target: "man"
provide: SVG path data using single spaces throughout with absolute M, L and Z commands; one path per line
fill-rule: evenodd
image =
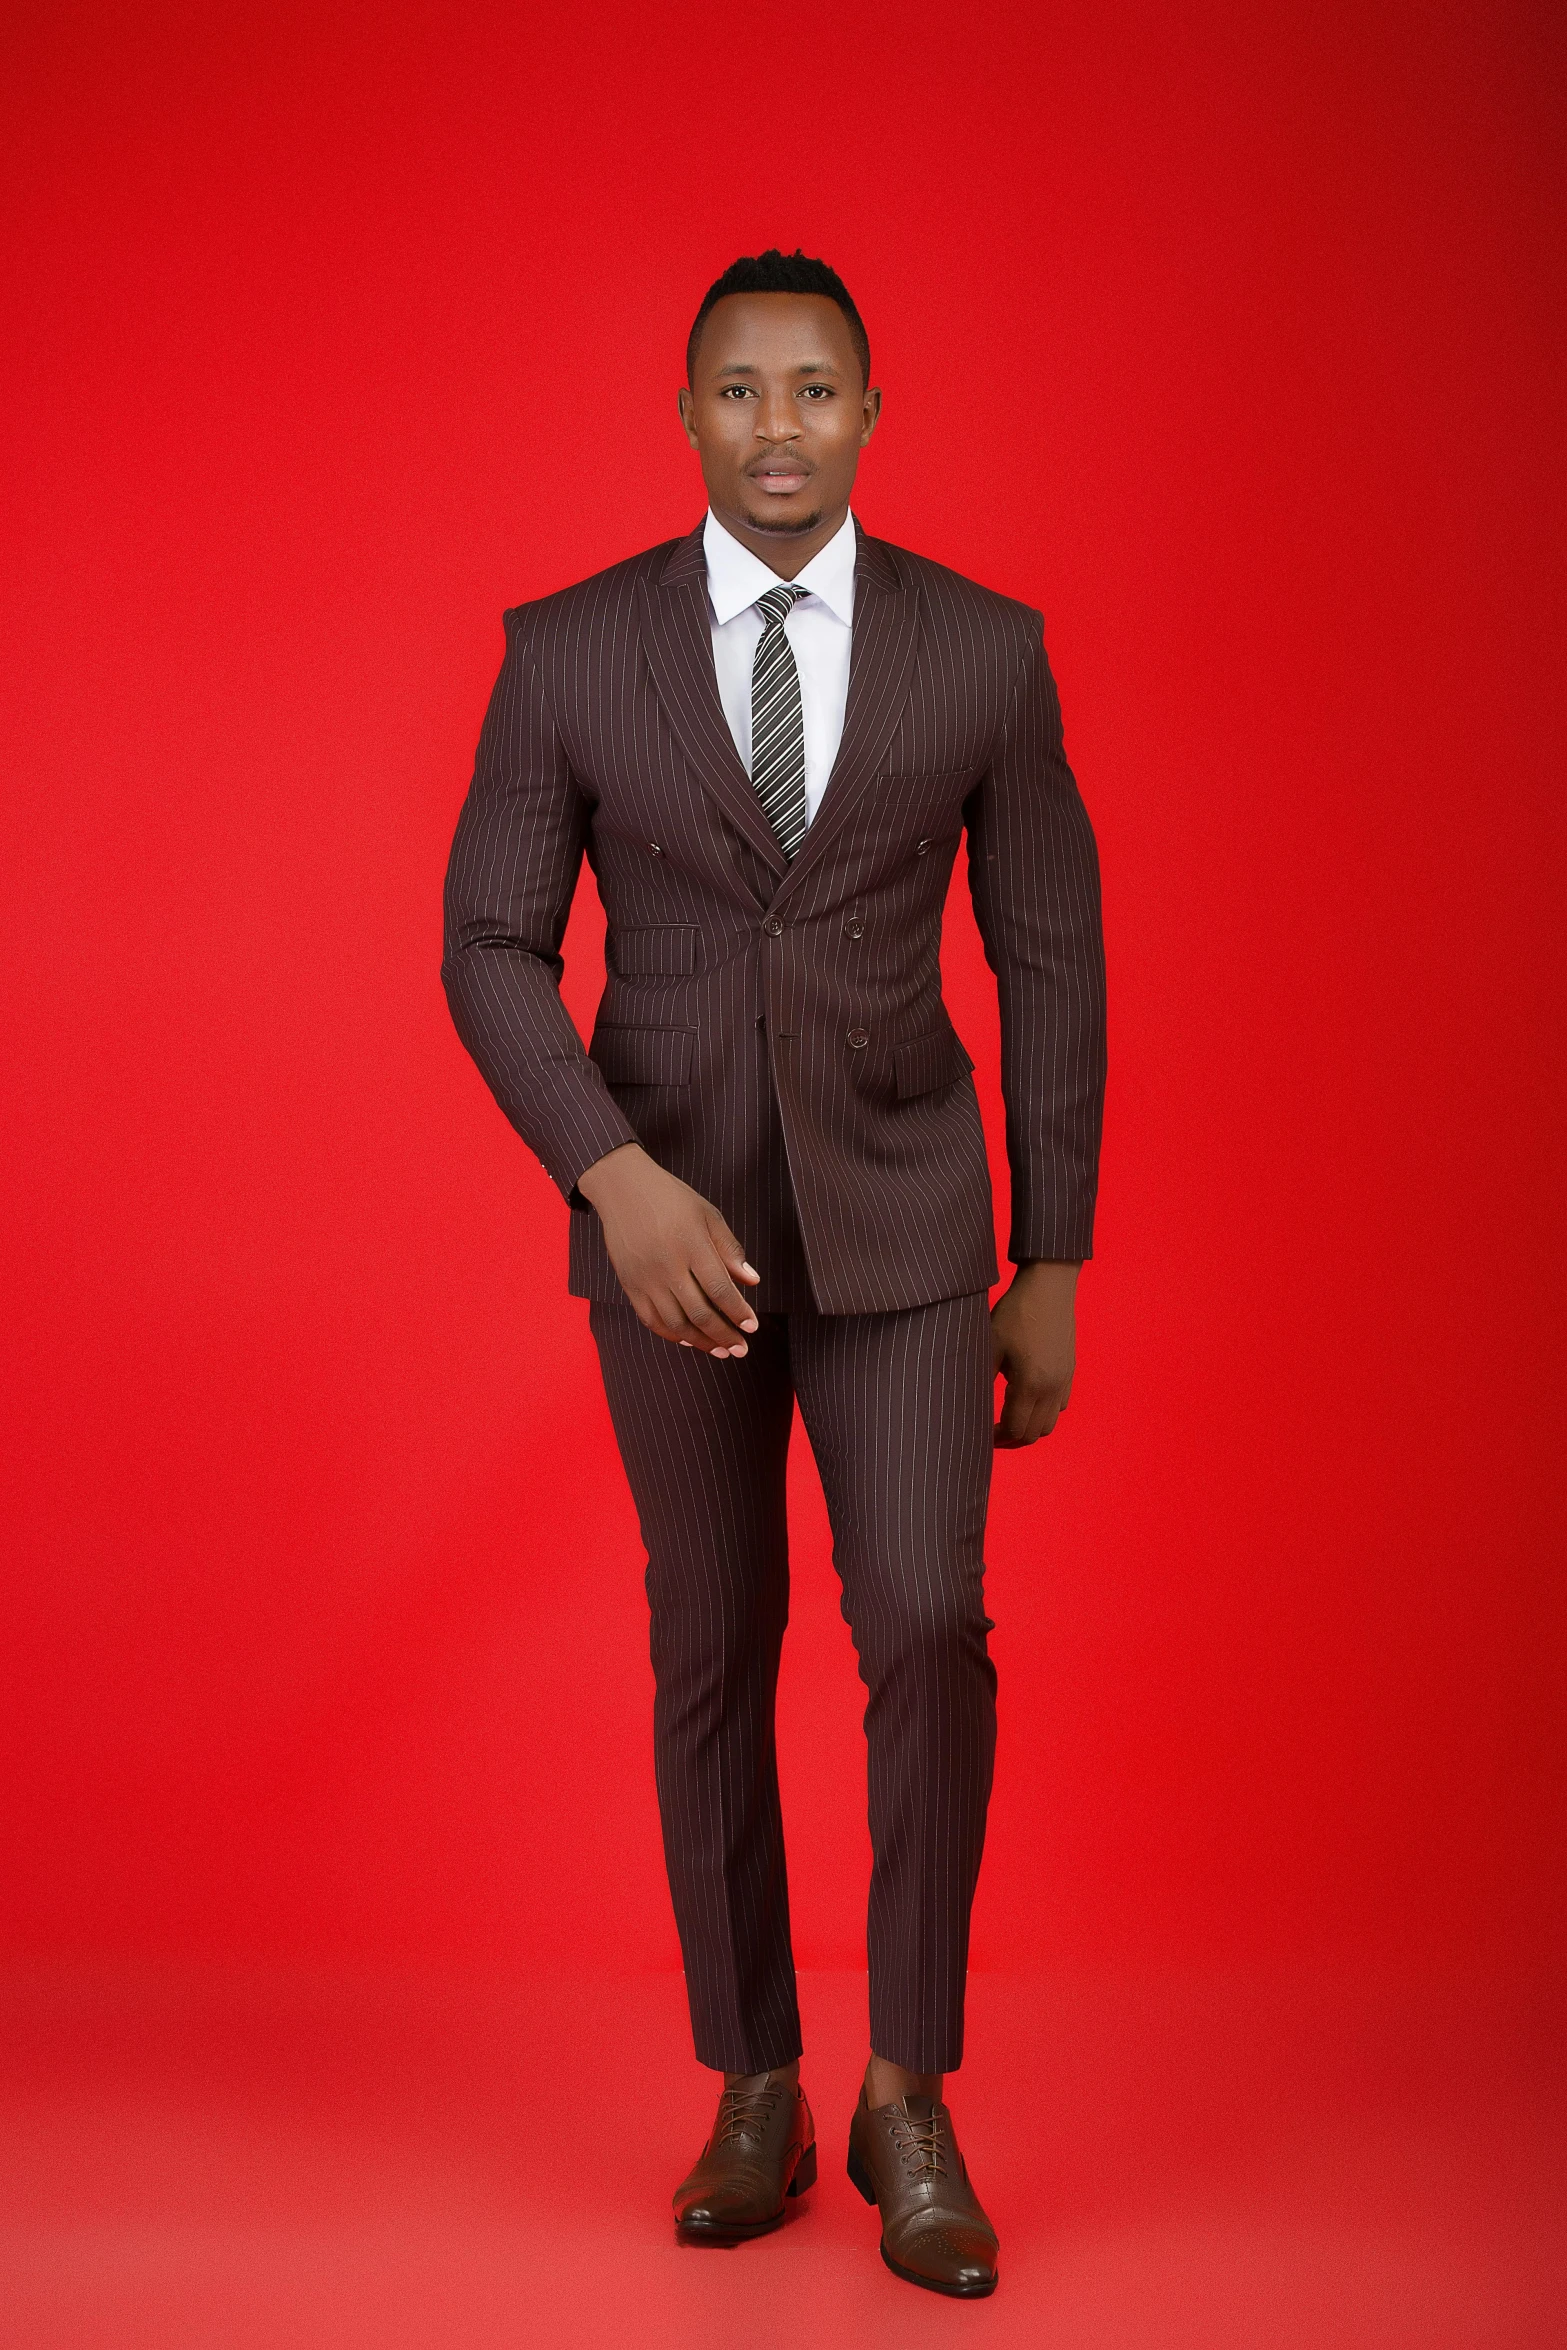
M 691 333 L 679 413 L 701 464 L 710 510 L 694 532 L 505 616 L 508 643 L 450 860 L 444 976 L 456 1026 L 502 1106 L 570 1202 L 569 1290 L 584 1297 L 648 1557 L 657 1792 L 698 2058 L 725 2074 L 714 2131 L 674 2201 L 683 2240 L 731 2242 L 772 2228 L 817 2173 L 814 2128 L 803 2090 L 772 1712 L 787 1600 L 785 1458 L 796 1399 L 823 1478 L 846 1614 L 868 1690 L 870 2059 L 850 2134 L 849 2174 L 881 2213 L 883 2258 L 904 2279 L 960 2297 L 994 2289 L 998 2246 L 957 2147 L 942 2078 L 960 2062 L 969 1920 L 991 1780 L 995 1714 L 981 1556 L 993 1446 L 1026 1446 L 1051 1429 L 1072 1385 L 1074 1282 L 1090 1247 L 1104 1066 L 1102 961 L 1095 843 L 1068 765 L 1037 613 L 863 533 L 848 501 L 881 405 L 857 308 L 825 264 L 775 251 L 735 263 L 708 292 Z M 1000 996 L 1014 1279 L 999 1303 L 989 1175 L 970 1062 L 940 998 L 940 918 L 960 833 L 967 832 L 972 901 Z M 605 903 L 607 983 L 587 1052 L 559 1000 L 560 942 L 585 852 Z

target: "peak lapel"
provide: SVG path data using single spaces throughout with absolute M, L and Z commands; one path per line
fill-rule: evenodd
M 789 863 L 763 811 L 730 734 L 716 684 L 701 527 L 678 543 L 660 575 L 642 587 L 640 628 L 642 643 L 659 701 L 694 771 L 734 826 L 780 876 Z
M 849 689 L 843 734 L 826 790 L 774 900 L 776 904 L 796 883 L 796 878 L 820 859 L 860 799 L 875 782 L 883 754 L 906 697 L 919 628 L 917 589 L 903 578 L 888 548 L 859 533 Z

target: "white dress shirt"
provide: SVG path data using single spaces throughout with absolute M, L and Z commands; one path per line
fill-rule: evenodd
M 716 678 L 725 716 L 747 774 L 751 773 L 751 697 L 753 664 L 765 624 L 756 600 L 770 588 L 789 583 L 807 591 L 793 604 L 784 624 L 799 675 L 804 733 L 806 819 L 813 819 L 827 784 L 841 739 L 849 682 L 856 548 L 855 520 L 848 514 L 836 535 L 802 568 L 793 583 L 784 582 L 722 527 L 709 509 L 703 530 Z

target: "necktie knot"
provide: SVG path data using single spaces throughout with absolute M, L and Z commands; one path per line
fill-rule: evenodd
M 794 585 L 780 584 L 767 591 L 757 599 L 757 604 L 763 615 L 768 628 L 780 628 L 793 605 L 806 591 Z

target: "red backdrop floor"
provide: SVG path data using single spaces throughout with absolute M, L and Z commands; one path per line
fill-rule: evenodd
M 709 2078 L 685 2059 L 679 1978 L 512 1985 L 295 1975 L 54 1973 L 6 1978 L 0 2257 L 8 2350 L 440 2350 L 545 2345 L 891 2347 L 953 2340 L 1085 2350 L 1538 2350 L 1561 2340 L 1565 2142 L 1539 2074 L 1542 2011 L 1522 1988 L 1309 1979 L 1055 1980 L 976 1976 L 971 2061 L 952 2089 L 969 2154 L 1004 2239 L 1004 2282 L 990 2304 L 957 2306 L 900 2286 L 876 2259 L 874 2219 L 846 2182 L 841 2161 L 863 2030 L 863 1976 L 806 1976 L 807 2070 L 824 2156 L 820 2185 L 780 2235 L 732 2253 L 683 2252 L 674 2245 L 665 2199 L 707 2125 Z

